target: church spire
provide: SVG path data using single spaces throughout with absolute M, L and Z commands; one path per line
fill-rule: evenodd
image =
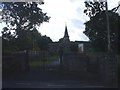
M 67 24 L 65 22 L 65 30 L 64 37 L 69 37 L 67 28 Z

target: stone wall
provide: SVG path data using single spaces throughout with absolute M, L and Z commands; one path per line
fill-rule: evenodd
M 63 64 L 64 70 L 69 71 L 75 71 L 86 72 L 87 70 L 87 63 L 88 57 L 84 54 L 80 53 L 82 54 L 76 53 L 67 53 L 63 55 Z
M 100 78 L 100 80 L 105 87 L 117 87 L 117 59 L 115 55 L 114 54 L 102 53 L 91 54 L 89 53 L 67 53 L 63 55 L 63 64 L 64 70 L 68 72 L 69 71 L 76 71 L 81 73 L 85 73 L 85 72 L 89 74 L 89 73 L 93 73 L 93 75 L 98 75 L 98 78 Z
M 53 54 L 58 54 L 59 50 L 60 43 L 58 42 L 53 42 L 55 43 L 51 43 L 47 46 L 49 46 L 48 51 L 49 49 L 50 54 L 55 55 Z
M 101 55 L 98 57 L 99 61 L 100 68 L 100 72 L 103 82 L 106 86 L 107 87 L 118 87 L 117 84 L 118 84 L 117 81 L 118 83 L 117 79 L 118 75 L 116 74 L 118 73 L 117 70 L 117 59 L 115 55 L 113 54 L 103 54 L 105 55 Z
M 22 72 L 27 70 L 29 66 L 28 67 L 28 63 L 27 58 L 29 57 L 27 57 L 25 52 L 18 52 L 14 53 L 4 53 L 2 56 L 2 68 L 3 74 L 7 73 L 8 74 L 12 74 L 18 72 L 16 73 L 21 72 Z

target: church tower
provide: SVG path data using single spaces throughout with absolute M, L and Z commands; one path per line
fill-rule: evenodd
M 64 53 L 70 52 L 70 41 L 68 33 L 67 25 L 65 25 L 65 30 L 63 40 L 63 45 L 64 51 L 63 49 Z
M 65 25 L 65 29 L 64 38 L 67 37 L 69 38 L 67 27 L 67 25 Z
M 65 31 L 63 39 L 64 42 L 70 42 L 68 33 L 67 26 L 66 24 L 65 26 Z

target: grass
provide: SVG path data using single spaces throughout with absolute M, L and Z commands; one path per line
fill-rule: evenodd
M 51 56 L 44 58 L 46 59 L 39 60 L 41 59 L 37 59 L 30 61 L 29 65 L 30 63 L 30 66 L 39 66 L 45 64 L 46 64 L 59 58 L 58 57 L 57 55 L 53 55 L 55 56 Z

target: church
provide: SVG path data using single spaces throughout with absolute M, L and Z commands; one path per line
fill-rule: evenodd
M 89 46 L 89 41 L 73 41 L 75 42 L 71 41 L 70 41 L 69 37 L 70 37 L 68 33 L 67 25 L 65 25 L 65 29 L 63 38 L 59 39 L 59 41 L 57 42 L 53 42 L 49 44 L 49 52 L 55 54 L 59 53 L 59 49 L 62 48 L 64 53 L 65 51 L 66 53 L 69 52 L 77 52 L 82 53 L 90 51 L 89 50 L 90 44 Z

